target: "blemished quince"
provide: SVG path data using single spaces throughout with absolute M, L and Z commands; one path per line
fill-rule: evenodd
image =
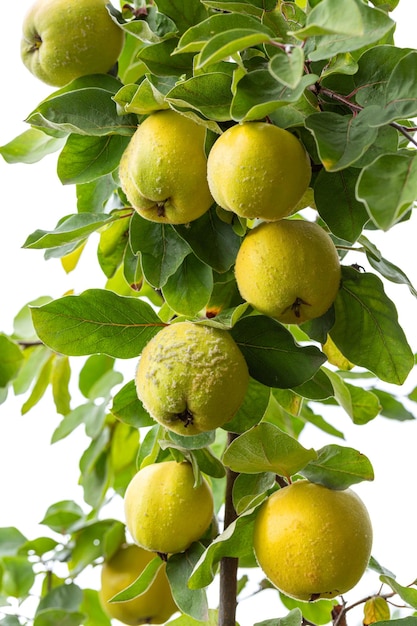
M 244 218 L 259 218 L 269 222 L 288 216 L 294 211 L 307 189 L 311 178 L 311 166 L 309 157 L 303 145 L 291 132 L 264 122 L 245 122 L 230 127 L 216 140 L 209 154 L 207 167 L 209 187 L 214 199 L 223 209 L 231 211 Z
M 184 224 L 194 220 L 203 215 L 213 203 L 207 181 L 207 158 L 205 152 L 205 141 L 206 131 L 204 127 L 191 119 L 172 110 L 162 110 L 151 114 L 138 126 L 121 159 L 119 170 L 120 183 L 129 201 L 139 214 L 150 221 L 173 224 Z
M 27 13 L 23 22 L 23 36 L 21 44 L 21 55 L 23 62 L 32 74 L 45 83 L 54 86 L 61 87 L 81 76 L 109 72 L 117 61 L 124 45 L 124 32 L 112 19 L 106 8 L 107 0 L 36 0 Z
M 144 348 L 140 357 L 135 377 L 137 393 L 145 408 L 154 419 L 168 429 L 182 435 L 194 435 L 216 429 L 232 419 L 242 404 L 249 382 L 249 375 L 247 365 L 242 353 L 231 335 L 227 331 L 185 321 L 166 326 L 153 337 Z
M 195 541 L 201 538 L 211 525 L 214 512 L 213 497 L 211 489 L 205 478 L 196 486 L 192 465 L 187 462 L 166 461 L 147 465 L 140 469 L 131 480 L 124 495 L 124 504 L 126 525 L 135 543 L 147 550 L 164 554 L 171 554 L 183 552 Z
M 283 219 L 275 222 L 264 222 L 252 229 L 245 237 L 238 252 L 235 265 L 235 274 L 238 288 L 243 299 L 249 303 L 260 312 L 285 324 L 299 324 L 323 315 L 332 305 L 340 288 L 341 276 L 341 269 L 337 250 L 331 238 L 319 224 L 299 219 Z
M 172 596 L 171 590 L 166 573 L 166 565 L 163 563 L 150 587 L 141 595 L 133 599 L 121 602 L 108 602 L 114 596 L 125 589 L 135 581 L 155 555 L 134 544 L 123 544 L 109 560 L 104 562 L 101 571 L 101 585 L 99 591 L 100 601 L 104 610 L 109 616 L 127 625 L 154 624 L 163 624 L 178 610 Z
M 262 504 L 255 520 L 254 535 L 254 549 L 257 561 L 269 580 L 284 594 L 302 601 L 312 601 L 322 598 L 331 598 L 347 592 L 358 583 L 365 571 L 371 554 L 373 532 L 370 518 L 364 503 L 352 489 L 335 490 L 304 480 L 300 480 L 275 492 Z

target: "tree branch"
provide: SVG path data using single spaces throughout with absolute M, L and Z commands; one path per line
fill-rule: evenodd
M 237 591 L 237 581 L 238 559 L 233 557 L 223 557 L 220 563 L 220 581 L 219 604 L 219 617 L 218 626 L 235 626 L 236 621 Z M 232 499 L 233 484 L 238 474 L 226 467 L 226 490 L 225 499 L 224 530 L 237 518 Z M 235 433 L 228 433 L 228 438 L 227 443 L 229 446 L 237 436 Z

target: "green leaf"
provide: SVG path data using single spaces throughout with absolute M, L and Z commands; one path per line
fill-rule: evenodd
M 205 623 L 208 618 L 208 605 L 205 589 L 194 589 L 189 587 L 186 582 L 189 578 L 196 564 L 200 558 L 204 550 L 203 546 L 198 543 L 194 543 L 184 554 L 176 554 L 170 557 L 167 562 L 166 571 L 167 575 L 175 602 L 181 612 L 193 618 Z
M 229 13 L 216 13 L 187 30 L 181 37 L 176 48 L 175 53 L 194 52 L 199 52 L 211 39 L 215 35 L 235 29 L 244 29 L 257 30 L 260 32 L 267 33 L 271 39 L 275 36 L 274 32 L 263 24 L 260 19 L 240 13 L 234 12 Z
M 259 422 L 264 415 L 269 403 L 270 395 L 270 388 L 250 377 L 248 388 L 242 404 L 232 420 L 223 425 L 224 429 L 234 433 L 240 433 L 244 432 Z
M 172 19 L 181 33 L 188 29 L 190 27 L 204 20 L 208 15 L 207 10 L 199 0 L 189 0 L 185 3 L 181 0 L 157 0 L 156 4 L 160 12 Z
M 17 377 L 19 370 L 23 363 L 24 359 L 22 352 L 17 343 L 11 340 L 5 334 L 0 334 L 0 352 L 1 356 L 0 361 L 0 387 L 5 387 L 11 381 Z
M 179 77 L 191 75 L 193 64 L 193 55 L 189 54 L 173 55 L 178 41 L 175 37 L 158 43 L 147 45 L 138 51 L 137 58 L 142 61 L 151 74 L 163 77 Z
M 61 355 L 56 355 L 52 363 L 51 378 L 51 382 L 54 402 L 57 413 L 65 415 L 70 411 L 70 402 L 71 398 L 69 390 L 69 386 L 71 373 L 70 363 L 68 357 Z
M 35 127 L 92 136 L 99 136 L 116 134 L 130 136 L 134 133 L 137 126 L 137 118 L 133 115 L 118 116 L 116 104 L 113 100 L 111 92 L 97 87 L 90 87 L 82 89 L 60 93 L 45 100 L 27 117 L 26 122 Z
M 241 242 L 241 238 L 235 233 L 230 225 L 221 220 L 214 209 L 211 209 L 198 219 L 193 221 L 188 225 L 179 225 L 174 227 L 176 231 L 187 243 L 199 259 L 220 273 L 224 273 L 232 267 L 235 261 Z M 208 240 L 211 245 L 206 245 Z
M 63 138 L 54 138 L 35 128 L 27 130 L 6 144 L 0 147 L 0 153 L 6 162 L 11 164 L 16 163 L 23 163 L 30 164 L 38 162 L 47 155 L 55 152 L 61 149 L 65 142 Z
M 233 119 L 238 122 L 262 119 L 279 108 L 286 106 L 291 103 L 295 103 L 302 97 L 305 90 L 308 86 L 313 84 L 318 80 L 318 76 L 312 74 L 304 75 L 299 82 L 295 89 L 291 89 L 276 80 L 267 69 L 258 69 L 250 72 L 241 78 L 238 83 L 233 98 L 231 108 L 231 114 Z
M 75 583 L 70 583 L 61 585 L 50 590 L 41 600 L 37 608 L 36 615 L 47 609 L 51 609 L 52 608 L 65 610 L 69 612 L 77 611 L 79 609 L 82 598 L 82 591 Z
M 200 69 L 209 65 L 228 58 L 239 52 L 247 48 L 259 45 L 268 42 L 271 38 L 269 34 L 262 32 L 258 30 L 233 28 L 227 31 L 216 34 L 211 37 L 203 47 L 198 58 L 196 69 Z
M 295 608 L 292 610 L 284 617 L 271 620 L 265 620 L 261 622 L 256 622 L 253 626 L 300 626 L 304 621 L 304 605 L 303 608 L 303 614 L 300 608 Z
M 42 249 L 55 248 L 73 242 L 81 241 L 97 230 L 105 225 L 114 221 L 114 217 L 108 215 L 103 213 L 82 213 L 67 216 L 61 219 L 56 228 L 52 231 L 36 230 L 24 242 L 23 247 L 29 249 Z
M 16 555 L 21 547 L 27 542 L 27 538 L 15 527 L 0 527 L 0 557 L 7 556 L 12 556 Z
M 274 486 L 276 475 L 272 472 L 260 472 L 262 473 L 248 474 L 240 473 L 236 478 L 233 485 L 233 501 L 234 507 L 238 515 L 260 504 L 269 490 Z
M 412 207 L 417 197 L 417 159 L 414 154 L 402 154 L 382 155 L 361 171 L 357 183 L 356 190 L 358 199 L 363 202 L 370 216 L 377 227 L 383 230 L 387 230 L 401 219 Z M 381 188 L 385 189 L 381 195 Z
M 184 240 L 178 235 L 176 230 L 171 225 L 152 222 L 143 218 L 136 213 L 132 217 L 130 231 L 130 241 L 133 252 L 141 254 L 141 262 L 143 273 L 147 280 L 153 287 L 158 288 L 163 287 L 166 283 L 169 277 L 174 274 L 190 251 L 190 248 Z
M 414 117 L 417 113 L 417 98 L 415 95 L 417 88 L 417 51 L 412 51 L 400 59 L 394 69 L 386 85 L 384 96 L 385 103 L 381 118 L 376 122 L 379 124 L 387 124 L 396 120 Z
M 344 381 L 340 375 L 327 369 L 326 371 L 327 375 L 332 383 L 334 390 L 334 395 L 340 405 L 350 417 L 355 424 L 364 424 L 375 418 L 380 411 L 381 407 L 377 396 L 371 392 L 356 386 L 350 385 Z
M 33 626 L 83 626 L 85 617 L 83 613 L 76 611 L 72 612 L 62 609 L 57 609 L 53 608 L 51 609 L 46 609 L 36 615 Z
M 35 328 L 41 340 L 53 350 L 72 356 L 80 356 L 100 352 L 116 358 L 131 358 L 139 355 L 146 343 L 164 326 L 150 305 L 135 298 L 118 296 L 114 293 L 98 289 L 90 289 L 78 296 L 65 296 L 40 307 L 31 308 Z
M 83 626 L 111 626 L 111 622 L 110 619 L 103 609 L 99 596 L 99 592 L 94 589 L 83 589 L 83 600 L 80 606 L 80 610 L 84 615 Z
M 163 565 L 163 560 L 158 556 L 156 555 L 146 566 L 136 580 L 124 589 L 113 596 L 108 602 L 121 602 L 131 600 L 141 595 L 147 591 L 155 579 L 159 571 Z
M 318 454 L 317 458 L 309 462 L 300 472 L 309 481 L 323 485 L 331 489 L 343 490 L 353 485 L 365 480 L 370 481 L 374 480 L 374 472 L 370 461 L 365 455 L 350 447 L 345 447 L 334 444 L 330 444 L 318 450 Z
M 287 609 L 291 610 L 289 616 L 297 609 L 301 611 L 304 619 L 310 621 L 318 626 L 328 624 L 331 620 L 331 616 L 332 610 L 337 603 L 337 599 L 329 600 L 322 599 L 312 602 L 308 602 L 308 603 L 291 598 L 280 593 L 280 600 Z
M 381 280 L 373 274 L 359 272 L 352 268 L 343 267 L 342 285 L 334 304 L 336 321 L 329 335 L 348 360 L 357 365 L 367 368 L 384 381 L 396 384 L 403 384 L 414 364 L 414 357 L 403 331 L 398 322 L 398 317 L 395 305 L 385 294 Z
M 19 554 L 28 554 L 33 555 L 42 556 L 52 551 L 59 546 L 58 542 L 50 537 L 39 537 L 33 540 L 29 540 L 24 543 L 19 550 Z
M 232 99 L 232 79 L 228 74 L 220 72 L 211 72 L 206 74 L 202 74 L 177 83 L 167 94 L 165 98 L 166 102 L 171 103 L 173 107 L 181 107 L 182 110 L 191 108 L 198 111 L 209 120 L 213 120 L 217 122 L 227 121 L 231 119 L 230 112 L 230 107 Z
M 276 80 L 291 89 L 296 89 L 303 75 L 304 65 L 304 53 L 301 47 L 297 46 L 293 46 L 288 52 L 283 50 L 278 49 L 274 56 L 270 59 L 269 66 L 269 70 Z
M 395 579 L 388 576 L 381 576 L 380 578 L 381 582 L 387 584 L 410 606 L 415 609 L 417 609 L 417 589 L 403 586 L 398 583 Z M 391 624 L 391 621 L 381 621 L 377 624 Z
M 63 184 L 86 183 L 112 172 L 119 166 L 120 159 L 131 138 L 119 135 L 101 136 L 87 136 L 71 134 L 68 138 L 58 158 L 57 171 L 60 180 Z
M 377 397 L 381 405 L 380 414 L 387 418 L 402 422 L 417 419 L 404 405 L 404 404 L 394 397 L 389 392 L 378 389 L 373 389 L 372 391 Z
M 307 15 L 306 28 L 293 32 L 293 36 L 303 39 L 311 36 L 315 37 L 315 48 L 308 54 L 310 61 L 317 61 L 330 58 L 340 53 L 351 52 L 379 41 L 394 27 L 394 22 L 383 12 L 365 5 L 361 0 L 349 0 L 342 5 L 338 0 L 323 0 Z
M 124 31 L 144 42 L 149 43 L 159 42 L 174 35 L 177 31 L 176 27 L 173 21 L 165 15 L 157 11 L 156 7 L 152 6 L 147 7 L 147 13 L 146 20 L 142 19 L 134 19 L 128 22 L 122 22 L 118 20 Z
M 212 269 L 207 265 L 203 263 L 193 254 L 188 254 L 174 274 L 170 276 L 162 288 L 162 292 L 168 306 L 178 314 L 192 317 L 196 315 L 208 304 L 213 288 L 213 276 Z
M 30 411 L 43 397 L 51 381 L 51 375 L 55 358 L 55 354 L 50 354 L 49 358 L 45 362 L 40 370 L 37 378 L 29 396 L 24 403 L 21 410 L 22 414 L 23 415 Z
M 135 84 L 131 84 L 123 86 L 113 99 L 128 113 L 135 113 L 141 115 L 149 114 L 160 110 L 169 108 L 168 104 L 165 100 L 164 94 L 158 88 L 159 81 L 157 77 L 148 74 L 139 85 Z
M 35 581 L 35 576 L 32 565 L 26 557 L 22 556 L 4 556 L 0 558 L 0 570 L 2 573 L 0 590 L 5 596 L 11 596 L 15 598 L 24 598 L 29 592 Z
M 316 179 L 314 187 L 314 198 L 318 212 L 333 234 L 339 238 L 352 243 L 356 241 L 360 235 L 365 224 L 369 220 L 369 216 L 363 203 L 358 201 L 355 194 L 355 189 L 359 171 L 352 168 L 347 168 L 337 172 L 328 172 L 322 169 Z
M 316 346 L 299 346 L 295 341 L 292 335 L 283 325 L 265 316 L 257 315 L 245 317 L 239 320 L 231 331 L 232 335 L 246 359 L 251 376 L 266 386 L 284 388 L 289 388 L 300 385 L 310 379 L 326 360 L 325 356 Z
M 124 539 L 125 527 L 123 523 L 117 520 L 109 519 L 90 522 L 82 526 L 71 535 L 71 542 L 73 547 L 68 565 L 69 570 L 72 576 L 75 576 L 88 566 L 92 564 L 98 559 L 107 555 L 109 543 L 119 546 Z
M 152 426 L 156 423 L 154 421 L 149 415 L 143 406 L 137 395 L 135 383 L 133 380 L 120 389 L 113 398 L 113 403 L 110 409 L 113 415 L 123 422 L 136 428 Z
M 326 170 L 332 172 L 344 169 L 355 163 L 375 141 L 378 135 L 377 128 L 370 126 L 374 118 L 376 106 L 364 109 L 355 115 L 340 115 L 336 113 L 324 111 L 320 113 L 314 113 L 306 119 L 305 124 L 314 136 L 320 158 Z
M 52 530 L 61 534 L 66 534 L 71 531 L 71 529 L 84 519 L 84 514 L 79 505 L 70 500 L 63 500 L 51 505 L 47 510 L 40 524 L 46 525 Z
M 197 620 L 187 615 L 184 614 L 179 617 L 169 621 L 166 625 L 173 626 L 201 626 L 201 620 Z M 219 620 L 218 614 L 218 610 L 210 609 L 208 611 L 208 619 L 203 623 L 207 626 L 218 626 Z M 238 626 L 237 621 L 235 626 Z
M 261 472 L 271 472 L 288 477 L 300 471 L 308 462 L 317 457 L 316 452 L 312 449 L 307 450 L 293 438 L 271 423 L 262 422 L 236 438 L 229 446 L 223 455 L 223 462 L 234 471 L 249 474 Z
M 225 11 L 231 11 L 247 13 L 247 14 L 261 16 L 267 11 L 272 11 L 276 6 L 276 0 L 202 0 L 203 4 L 208 7 Z
M 370 242 L 367 238 L 362 235 L 358 241 L 364 246 L 367 258 L 371 266 L 375 269 L 385 278 L 397 284 L 403 284 L 407 285 L 411 293 L 417 298 L 417 291 L 411 283 L 409 279 L 403 271 L 391 262 L 382 257 L 380 252 L 373 243 Z

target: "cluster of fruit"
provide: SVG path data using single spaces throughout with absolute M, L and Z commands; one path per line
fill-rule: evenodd
M 144 219 L 169 224 L 187 224 L 204 214 L 214 203 L 239 217 L 253 221 L 237 255 L 235 269 L 237 285 L 243 299 L 261 313 L 287 324 L 298 324 L 326 313 L 339 290 L 341 273 L 338 254 L 331 238 L 320 225 L 294 216 L 311 181 L 311 165 L 306 149 L 292 133 L 262 121 L 235 124 L 227 128 L 205 156 L 206 129 L 195 121 L 170 109 L 152 113 L 138 126 L 119 164 L 120 184 L 130 204 Z M 348 490 L 338 492 L 303 480 L 272 494 L 260 508 L 255 527 L 254 550 L 260 566 L 279 589 L 296 598 L 309 600 L 341 594 L 357 583 L 367 565 L 373 535 L 367 511 L 355 494 Z M 129 484 L 125 496 L 126 525 L 135 544 L 122 547 L 103 567 L 101 597 L 108 613 L 126 624 L 165 622 L 177 609 L 168 584 L 164 563 L 149 589 L 136 599 L 114 604 L 108 600 L 133 581 L 157 553 L 164 556 L 184 551 L 210 531 L 214 516 L 212 491 L 206 479 L 197 480 L 189 462 L 166 461 L 142 467 Z M 186 437 L 213 430 L 232 420 L 242 403 L 249 383 L 248 365 L 229 332 L 184 320 L 167 326 L 148 343 L 141 355 L 136 374 L 137 394 L 150 415 L 167 429 Z M 124 34 L 108 13 L 105 0 L 87 0 L 81 3 L 64 0 L 38 0 L 25 19 L 22 58 L 29 69 L 45 83 L 60 86 L 81 75 L 111 71 L 123 47 Z M 60 33 L 65 31 L 66 45 L 62 45 Z

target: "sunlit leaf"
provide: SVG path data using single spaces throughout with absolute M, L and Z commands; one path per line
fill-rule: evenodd
M 47 155 L 55 152 L 61 149 L 65 142 L 65 139 L 59 138 L 53 138 L 35 127 L 25 131 L 6 144 L 0 147 L 0 153 L 7 163 L 24 163 L 29 164 L 38 162 Z

